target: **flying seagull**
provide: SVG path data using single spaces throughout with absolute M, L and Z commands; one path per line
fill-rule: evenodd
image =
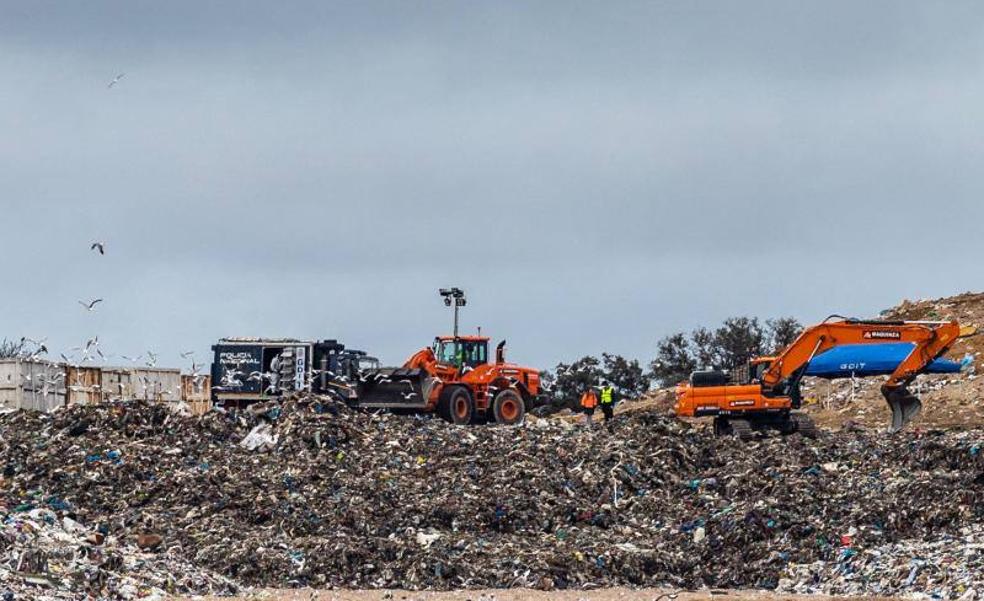
M 126 74 L 121 72 L 117 75 L 114 78 L 108 85 L 107 88 L 111 88 L 121 80 L 125 75 Z
M 105 242 L 95 241 L 90 245 L 90 250 L 98 250 L 100 255 L 105 255 Z
M 192 350 L 193 351 L 188 351 L 181 353 L 180 352 L 180 357 L 184 359 L 186 359 L 191 356 L 196 352 Z
M 81 361 L 84 363 L 92 360 L 91 353 L 92 349 L 98 350 L 99 341 L 97 335 L 91 339 L 87 340 L 83 347 L 73 347 L 72 350 L 81 352 Z
M 78 301 L 78 303 L 89 311 L 94 311 L 95 305 L 103 301 L 103 299 L 95 299 L 87 303 L 81 300 Z

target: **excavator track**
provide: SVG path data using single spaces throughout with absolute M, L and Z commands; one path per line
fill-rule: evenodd
M 805 413 L 794 412 L 790 415 L 790 419 L 795 426 L 794 430 L 802 436 L 809 438 L 816 438 L 818 433 L 817 427 L 812 419 Z
M 743 441 L 752 440 L 754 433 L 753 425 L 748 419 L 717 417 L 714 423 L 714 434 L 719 437 L 734 436 Z
M 751 422 L 744 419 L 730 419 L 729 424 L 735 436 L 742 441 L 747 441 L 753 439 L 754 431 Z
M 734 436 L 741 440 L 746 441 L 753 439 L 755 431 L 776 430 L 785 435 L 799 434 L 808 438 L 813 438 L 817 436 L 818 430 L 812 419 L 807 414 L 799 412 L 793 412 L 784 417 L 750 415 L 742 418 L 718 416 L 714 422 L 714 435 L 721 437 Z

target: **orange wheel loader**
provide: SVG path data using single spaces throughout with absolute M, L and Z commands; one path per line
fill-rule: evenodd
M 421 412 L 436 412 L 445 419 L 457 425 L 487 420 L 503 424 L 516 424 L 522 422 L 528 409 L 533 407 L 540 392 L 539 370 L 505 362 L 505 340 L 496 347 L 494 360 L 490 360 L 488 351 L 489 337 L 458 335 L 458 309 L 466 304 L 464 292 L 457 288 L 440 290 L 447 306 L 454 306 L 454 335 L 436 337 L 432 347 L 422 349 L 409 358 L 402 367 L 376 370 L 362 374 L 356 390 L 357 406 Z

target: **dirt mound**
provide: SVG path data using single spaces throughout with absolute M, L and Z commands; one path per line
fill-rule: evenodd
M 941 591 L 955 597 L 965 586 L 981 586 L 981 555 L 972 542 L 984 518 L 984 458 L 980 452 L 981 432 L 924 436 L 908 433 L 890 439 L 862 432 L 825 433 L 817 440 L 775 437 L 748 443 L 713 438 L 674 419 L 646 412 L 618 416 L 610 428 L 581 428 L 559 420 L 535 420 L 522 427 L 455 427 L 435 419 L 353 413 L 328 402 L 313 400 L 238 414 L 214 412 L 200 418 L 180 417 L 141 403 L 72 408 L 51 414 L 16 413 L 0 417 L 0 446 L 4 460 L 0 581 L 113 598 L 136 595 L 130 576 L 145 586 L 178 593 L 230 592 L 229 580 L 246 585 L 442 589 L 483 587 L 588 588 L 606 585 L 812 589 L 851 592 Z M 917 555 L 940 564 L 909 579 L 908 562 Z M 942 549 L 925 546 L 944 537 L 951 542 Z M 45 584 L 27 581 L 26 571 L 40 575 Z M 881 549 L 878 561 L 863 554 L 868 549 Z
M 958 320 L 962 326 L 977 328 L 984 326 L 984 293 L 974 293 L 968 292 L 955 296 L 930 300 L 926 299 L 917 301 L 903 300 L 898 306 L 882 311 L 880 318 L 915 321 L 922 320 L 936 321 L 941 320 Z M 961 338 L 951 349 L 949 356 L 959 358 L 968 352 L 973 353 L 982 346 L 984 335 L 976 332 L 968 336 Z

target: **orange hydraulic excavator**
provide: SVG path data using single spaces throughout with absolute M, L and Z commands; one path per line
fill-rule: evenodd
M 914 344 L 911 353 L 901 362 L 883 385 L 881 391 L 892 411 L 891 432 L 898 432 L 921 411 L 921 401 L 906 388 L 916 376 L 947 350 L 961 334 L 958 322 L 896 321 L 867 321 L 833 316 L 820 324 L 808 328 L 777 356 L 758 358 L 731 373 L 716 371 L 699 371 L 692 374 L 689 381 L 678 385 L 675 409 L 678 416 L 715 416 L 714 431 L 719 435 L 735 434 L 744 439 L 751 437 L 753 431 L 771 428 L 787 433 L 799 432 L 808 436 L 815 435 L 815 426 L 807 415 L 793 410 L 801 407 L 800 382 L 811 360 L 823 352 L 842 345 L 910 342 Z

